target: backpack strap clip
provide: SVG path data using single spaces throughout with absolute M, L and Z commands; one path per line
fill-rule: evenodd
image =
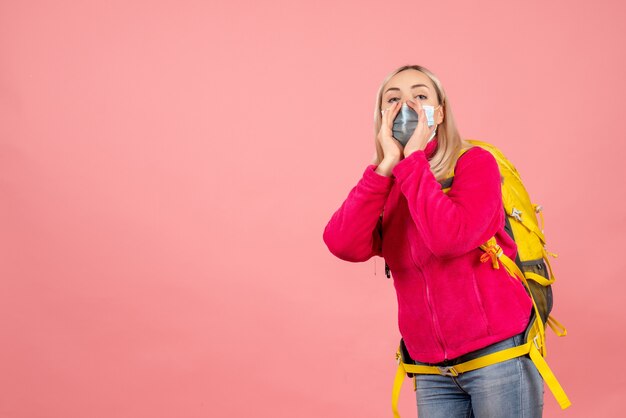
M 439 366 L 438 368 L 440 372 L 441 375 L 445 376 L 449 376 L 454 377 L 459 375 L 459 373 L 451 366 Z
M 498 245 L 496 241 L 495 236 L 493 236 L 484 244 L 480 245 L 480 248 L 486 252 L 480 256 L 480 261 L 484 263 L 490 260 L 494 269 L 499 269 L 499 265 L 498 260 L 503 253 L 502 248 Z
M 532 340 L 533 343 L 537 349 L 538 350 L 542 349 L 538 342 L 539 337 L 540 339 L 540 335 L 539 333 L 535 335 L 535 336 Z

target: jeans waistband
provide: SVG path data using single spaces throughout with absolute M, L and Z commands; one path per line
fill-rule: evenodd
M 465 362 L 498 351 L 520 345 L 523 343 L 523 337 L 525 332 L 513 336 L 485 347 L 465 354 L 453 359 L 449 359 L 438 363 L 426 363 L 415 361 L 415 364 L 435 366 L 451 366 Z

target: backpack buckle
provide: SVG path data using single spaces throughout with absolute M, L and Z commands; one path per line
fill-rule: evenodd
M 437 367 L 439 370 L 441 375 L 447 376 L 451 376 L 453 377 L 458 376 L 459 373 L 451 366 L 439 366 Z
M 540 336 L 538 333 L 533 339 L 532 341 L 539 352 L 541 349 L 540 343 L 538 343 L 538 340 Z

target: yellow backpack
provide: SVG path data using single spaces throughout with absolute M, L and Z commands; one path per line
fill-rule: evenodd
M 524 336 L 525 343 L 519 346 L 509 348 L 449 367 L 441 367 L 415 364 L 410 358 L 402 340 L 396 353 L 398 365 L 392 392 L 392 409 L 395 417 L 399 418 L 397 407 L 398 399 L 405 374 L 412 378 L 414 374 L 438 374 L 451 376 L 528 354 L 563 410 L 572 404 L 544 359 L 546 355 L 545 338 L 545 327 L 546 323 L 559 336 L 566 336 L 566 329 L 550 315 L 552 308 L 552 284 L 555 278 L 547 256 L 557 257 L 557 254 L 547 251 L 545 237 L 543 231 L 543 218 L 541 205 L 532 203 L 518 172 L 508 159 L 493 145 L 483 141 L 470 139 L 469 142 L 490 152 L 497 159 L 502 179 L 502 196 L 505 213 L 505 230 L 515 241 L 518 249 L 516 260 L 512 260 L 503 253 L 494 236 L 480 247 L 484 252 L 479 259 L 483 262 L 491 262 L 493 267 L 497 269 L 502 265 L 512 276 L 521 280 L 533 302 L 533 313 Z M 454 175 L 454 167 L 448 177 L 440 182 L 445 193 L 450 190 Z M 541 218 L 541 229 L 537 219 L 537 212 Z M 385 271 L 389 278 L 389 269 L 385 262 Z M 460 155 L 467 151 L 462 149 Z

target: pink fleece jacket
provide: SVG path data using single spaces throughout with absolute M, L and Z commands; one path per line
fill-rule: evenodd
M 344 261 L 363 262 L 376 255 L 384 258 L 391 271 L 398 301 L 398 321 L 400 333 L 412 358 L 422 362 L 435 363 L 454 358 L 510 337 L 524 331 L 528 323 L 533 303 L 521 282 L 509 275 L 503 266 L 495 270 L 490 262 L 481 263 L 480 256 L 485 252 L 478 247 L 494 235 L 506 255 L 514 260 L 518 248 L 504 229 L 505 215 L 502 203 L 500 172 L 495 158 L 487 151 L 477 146 L 469 150 L 457 161 L 453 184 L 447 195 L 431 172 L 428 161 L 439 144 L 436 136 L 423 150 L 414 152 L 397 164 L 389 177 L 375 173 L 376 165 L 368 165 L 361 178 L 325 227 L 323 239 L 331 253 Z M 382 240 L 380 216 L 383 209 Z

